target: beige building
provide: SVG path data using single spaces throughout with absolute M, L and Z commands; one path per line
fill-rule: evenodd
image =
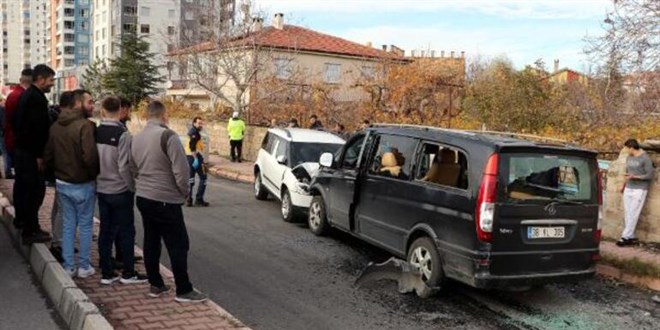
M 262 27 L 262 19 L 254 19 L 250 32 L 242 37 L 228 41 L 211 41 L 170 53 L 168 95 L 203 109 L 219 104 L 242 110 L 249 104 L 279 94 L 305 93 L 311 86 L 318 85 L 329 87 L 333 99 L 337 102 L 354 102 L 368 99 L 369 95 L 357 85 L 360 80 L 372 78 L 379 74 L 379 69 L 384 61 L 405 61 L 403 50 L 393 46 L 378 49 L 294 25 L 284 24 L 283 14 L 276 14 L 270 27 Z M 217 75 L 203 76 L 207 72 L 217 72 Z

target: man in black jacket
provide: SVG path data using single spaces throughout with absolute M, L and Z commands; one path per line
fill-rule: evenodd
M 23 228 L 22 236 L 23 244 L 27 244 L 50 241 L 50 235 L 39 227 L 38 212 L 45 196 L 45 183 L 43 154 L 48 139 L 49 129 L 48 101 L 44 93 L 49 93 L 54 83 L 55 72 L 49 67 L 45 65 L 37 65 L 33 70 L 33 83 L 21 96 L 14 120 L 14 124 L 16 135 L 16 156 L 15 165 L 16 179 L 14 185 L 14 202 L 17 224 Z

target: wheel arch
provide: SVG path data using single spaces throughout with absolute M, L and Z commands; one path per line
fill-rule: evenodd
M 413 227 L 410 231 L 406 237 L 405 242 L 405 250 L 404 252 L 407 257 L 409 249 L 414 241 L 421 237 L 428 237 L 434 241 L 437 239 L 437 235 L 433 229 L 429 225 L 421 223 L 423 224 L 418 224 Z

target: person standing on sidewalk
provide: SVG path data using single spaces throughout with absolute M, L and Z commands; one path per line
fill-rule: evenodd
M 121 102 L 119 98 L 113 97 L 106 97 L 102 102 L 102 120 L 96 131 L 96 145 L 99 153 L 100 173 L 96 180 L 100 219 L 100 230 L 98 242 L 100 265 L 102 275 L 101 284 L 108 285 L 119 280 L 123 284 L 145 283 L 148 279 L 144 275 L 137 273 L 134 268 L 134 250 L 135 238 L 134 215 L 134 180 L 131 172 L 129 159 L 130 155 L 131 137 L 127 129 L 121 122 Z M 121 278 L 115 273 L 112 258 L 112 245 L 118 240 L 122 255 L 123 271 Z
M 0 151 L 3 157 L 4 171 L 4 176 L 6 177 L 11 174 L 11 169 L 7 169 L 7 152 L 4 141 L 4 127 L 5 127 L 4 123 L 5 101 L 4 97 L 0 94 Z M 2 177 L 2 174 L 0 174 L 0 177 Z
M 58 201 L 58 194 L 56 189 L 51 212 L 51 230 L 52 238 L 50 251 L 59 262 L 63 262 L 62 251 L 63 216 Z M 69 91 L 66 91 L 61 94 L 59 101 L 59 105 L 60 111 L 72 111 L 73 101 L 73 93 Z M 55 186 L 55 178 L 51 166 L 48 169 L 46 178 L 50 185 Z M 60 115 L 54 118 L 50 118 L 51 122 L 50 125 L 51 127 Z
M 95 181 L 99 171 L 99 157 L 95 141 L 95 124 L 87 118 L 87 114 L 93 112 L 94 102 L 90 93 L 83 90 L 72 91 L 73 103 L 72 109 L 62 112 L 50 130 L 48 142 L 45 149 L 45 159 L 47 166 L 54 169 L 59 206 L 63 215 L 62 253 L 64 261 L 63 265 L 66 272 L 72 277 L 87 278 L 96 273 L 91 264 L 91 251 L 93 227 L 94 207 L 96 196 Z M 79 233 L 79 245 L 78 268 L 76 271 L 74 259 L 74 246 L 77 229 Z
M 623 194 L 624 216 L 624 229 L 621 238 L 615 243 L 619 246 L 626 246 L 634 244 L 637 241 L 634 234 L 639 217 L 642 211 L 651 181 L 654 173 L 653 164 L 647 153 L 641 149 L 637 140 L 633 139 L 628 139 L 624 145 L 628 154 L 626 165 L 626 173 L 624 185 L 622 188 Z
M 206 169 L 205 160 L 203 156 L 204 144 L 202 140 L 201 132 L 203 129 L 204 123 L 201 117 L 195 117 L 192 122 L 192 126 L 188 133 L 189 141 L 187 150 L 187 158 L 190 170 L 189 187 L 189 195 L 187 199 L 187 207 L 193 207 L 193 196 L 195 181 L 195 175 L 199 176 L 200 182 L 195 199 L 194 205 L 206 207 L 210 204 L 204 200 L 204 195 L 206 187 L 207 176 Z
M 4 119 L 4 125 L 3 129 L 4 137 L 5 149 L 7 153 L 4 157 L 5 177 L 8 179 L 13 179 L 15 175 L 11 172 L 14 170 L 16 142 L 15 134 L 15 115 L 19 102 L 21 96 L 25 90 L 31 86 L 33 73 L 32 69 L 24 69 L 21 73 L 20 82 L 12 91 L 8 96 L 5 104 Z M 10 173 L 11 175 L 5 174 Z
M 22 237 L 23 244 L 47 242 L 51 240 L 51 236 L 40 228 L 39 223 L 38 211 L 42 204 L 45 196 L 44 151 L 49 135 L 48 101 L 44 93 L 49 93 L 54 83 L 55 72 L 49 67 L 45 65 L 37 65 L 33 70 L 33 84 L 21 95 L 15 115 L 14 130 L 16 134 L 16 155 L 15 163 L 16 177 L 14 188 L 15 225 L 23 228 Z
M 229 135 L 230 143 L 230 156 L 232 162 L 242 162 L 242 145 L 246 126 L 244 121 L 239 118 L 239 112 L 235 111 L 229 121 L 227 126 L 227 130 Z
M 201 302 L 207 299 L 205 295 L 195 290 L 189 280 L 187 262 L 189 247 L 189 240 L 181 207 L 189 194 L 189 168 L 184 149 L 177 134 L 166 126 L 168 117 L 165 106 L 159 101 L 151 101 L 147 107 L 148 122 L 144 129 L 133 138 L 130 159 L 136 182 L 136 204 L 142 216 L 144 231 L 144 261 L 150 286 L 150 297 L 158 297 L 169 290 L 160 273 L 161 240 L 163 240 L 168 251 L 176 286 L 176 302 Z

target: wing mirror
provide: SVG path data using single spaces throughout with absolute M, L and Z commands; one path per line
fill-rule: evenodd
M 332 167 L 334 155 L 330 153 L 324 153 L 320 156 L 319 165 L 322 167 Z
M 283 155 L 281 155 L 276 157 L 276 160 L 279 164 L 286 165 L 286 157 Z

